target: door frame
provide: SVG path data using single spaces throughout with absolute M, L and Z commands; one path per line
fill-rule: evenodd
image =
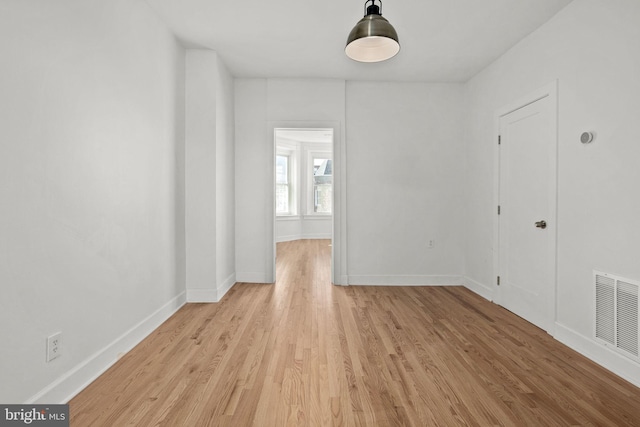
M 500 217 L 498 213 L 498 207 L 500 203 L 500 147 L 498 143 L 500 134 L 500 122 L 502 117 L 544 98 L 549 98 L 552 108 L 551 119 L 552 125 L 555 129 L 554 138 L 552 142 L 553 146 L 549 157 L 551 176 L 549 176 L 548 196 L 549 206 L 549 222 L 555 225 L 549 236 L 547 267 L 553 282 L 553 291 L 550 296 L 551 300 L 546 308 L 546 330 L 551 336 L 555 335 L 555 323 L 557 319 L 557 237 L 558 225 L 557 221 L 558 167 L 558 81 L 554 80 L 534 91 L 496 110 L 494 128 L 494 204 L 493 225 L 494 235 L 493 267 L 495 279 L 493 289 L 494 296 L 493 301 L 500 305 L 503 303 L 501 290 L 496 280 L 500 274 Z
M 271 243 L 266 247 L 267 275 L 271 279 L 270 283 L 275 283 L 276 277 L 276 227 L 275 204 L 275 162 L 276 146 L 275 133 L 276 129 L 294 129 L 298 128 L 315 129 L 333 129 L 333 195 L 331 265 L 331 283 L 338 285 L 348 285 L 346 273 L 347 269 L 346 202 L 346 154 L 343 130 L 340 121 L 286 121 L 269 121 L 267 125 L 268 139 L 270 143 L 270 179 L 266 181 L 267 201 L 268 205 L 267 232 Z

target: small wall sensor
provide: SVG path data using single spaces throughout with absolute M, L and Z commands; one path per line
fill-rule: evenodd
M 580 141 L 584 144 L 590 143 L 593 141 L 594 137 L 593 133 L 591 132 L 584 132 L 581 134 Z

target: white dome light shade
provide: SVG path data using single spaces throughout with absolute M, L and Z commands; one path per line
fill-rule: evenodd
M 386 37 L 376 36 L 371 36 L 355 40 L 346 46 L 345 51 L 346 55 L 352 59 L 361 62 L 380 62 L 391 58 L 399 52 L 400 46 L 397 41 Z
M 352 59 L 361 62 L 378 62 L 386 60 L 396 55 L 400 49 L 397 33 L 393 27 L 386 19 L 381 16 L 378 6 L 374 4 L 374 0 L 367 0 L 373 3 L 367 9 L 367 15 L 362 18 L 350 32 L 345 49 L 346 55 Z

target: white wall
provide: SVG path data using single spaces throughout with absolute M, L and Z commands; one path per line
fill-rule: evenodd
M 216 119 L 217 123 L 216 130 L 216 238 L 216 262 L 217 266 L 216 281 L 218 288 L 217 296 L 218 300 L 235 284 L 235 273 L 236 269 L 235 260 L 235 146 L 234 80 L 222 60 L 218 57 L 216 77 Z
M 273 127 L 333 125 L 337 128 L 336 181 L 338 243 L 334 241 L 338 270 L 335 283 L 400 284 L 458 283 L 463 271 L 471 284 L 493 291 L 493 182 L 496 109 L 555 79 L 559 81 L 558 293 L 556 337 L 639 385 L 640 368 L 592 343 L 592 269 L 596 269 L 639 280 L 640 198 L 636 196 L 640 177 L 640 132 L 634 122 L 640 112 L 640 3 L 634 0 L 577 0 L 463 86 L 444 84 L 349 82 L 334 80 L 280 79 L 233 79 L 214 52 L 189 53 L 185 127 L 185 52 L 141 0 L 62 0 L 55 2 L 3 2 L 0 6 L 0 229 L 1 338 L 5 345 L 0 353 L 0 402 L 63 401 L 184 303 L 186 282 L 217 300 L 236 280 L 266 282 L 273 278 Z M 64 332 L 63 356 L 51 363 L 44 362 L 46 336 L 58 331 Z M 596 141 L 586 146 L 578 142 L 584 130 L 596 131 Z M 190 142 L 185 153 L 185 130 Z
M 216 138 L 216 92 L 217 55 L 214 51 L 190 49 L 186 53 L 186 90 L 185 94 L 186 110 L 186 130 L 185 134 L 186 168 L 185 184 L 186 188 L 186 275 L 187 301 L 209 300 L 213 301 L 217 300 L 216 289 L 216 212 L 216 153 L 217 149 Z
M 447 84 L 347 82 L 347 134 L 348 250 L 349 284 L 437 284 L 460 283 L 464 269 L 463 194 L 465 179 L 463 128 L 460 124 L 463 118 L 463 85 Z M 433 249 L 428 247 L 429 239 L 434 241 Z
M 346 139 L 334 156 L 337 174 L 349 172 L 344 178 L 337 177 L 334 191 L 343 208 L 337 207 L 333 215 L 348 212 L 343 218 L 336 218 L 338 228 L 349 232 L 338 245 L 334 239 L 334 250 L 347 249 L 337 257 L 341 264 L 333 283 L 372 284 L 428 284 L 461 283 L 464 270 L 463 197 L 465 179 L 464 162 L 462 85 L 446 84 L 361 83 L 326 80 L 254 80 L 238 79 L 236 83 L 236 190 L 237 194 L 236 215 L 237 238 L 236 243 L 238 281 L 269 282 L 272 276 L 273 206 L 273 127 L 299 126 L 307 128 L 312 121 L 338 121 L 346 132 Z M 435 240 L 434 249 L 427 248 L 429 240 Z M 371 97 L 372 93 L 377 95 L 374 103 Z M 345 208 L 347 192 L 350 200 Z
M 186 278 L 187 298 L 188 302 L 217 302 L 235 282 L 234 177 L 234 142 L 233 79 L 215 51 L 200 49 L 188 49 L 186 56 L 186 257 Z
M 305 239 L 331 239 L 331 233 L 332 224 L 331 217 L 310 217 L 305 218 L 297 216 L 292 218 L 284 217 L 278 217 L 276 221 L 276 241 L 281 242 Z
M 0 7 L 0 234 L 0 315 L 2 350 L 0 354 L 0 402 L 9 403 L 31 401 L 62 402 L 175 310 L 184 300 L 184 244 L 181 235 L 183 216 L 179 203 L 183 196 L 181 185 L 184 127 L 184 51 L 142 0 L 62 0 L 58 1 L 1 2 Z M 45 364 L 45 338 L 58 330 L 63 332 L 63 356 Z
M 309 79 L 235 79 L 236 147 L 236 262 L 237 280 L 247 282 L 273 282 L 274 227 L 273 170 L 274 148 L 273 129 L 280 127 L 329 127 L 327 123 L 338 127 L 334 135 L 339 148 L 343 139 L 345 81 Z M 333 188 L 338 202 L 334 209 L 334 215 L 340 225 L 343 194 L 338 186 Z M 333 152 L 337 170 L 341 162 L 340 153 Z M 334 179 L 339 183 L 341 178 L 340 171 L 334 170 Z M 341 245 L 334 242 L 334 251 L 340 251 Z M 343 256 L 338 252 L 335 257 L 340 261 Z M 343 267 L 338 265 L 337 270 L 342 271 Z
M 268 274 L 271 262 L 267 254 L 272 242 L 269 210 L 274 208 L 269 195 L 270 187 L 268 183 L 270 177 L 267 163 L 273 149 L 269 141 L 267 130 L 267 85 L 265 79 L 235 79 L 235 112 L 236 122 L 235 133 L 236 137 L 235 154 L 235 190 L 236 196 L 235 215 L 236 237 L 236 279 L 240 282 L 267 282 L 271 279 Z
M 558 234 L 557 311 L 556 337 L 640 385 L 640 368 L 594 344 L 591 339 L 593 326 L 593 302 L 592 271 L 596 269 L 640 281 L 640 221 L 639 183 L 640 129 L 636 123 L 640 113 L 640 3 L 634 0 L 582 0 L 573 2 L 548 22 L 467 83 L 466 87 L 467 113 L 467 166 L 468 174 L 466 199 L 467 249 L 466 274 L 475 283 L 493 291 L 495 276 L 493 269 L 493 186 L 495 130 L 494 126 L 496 109 L 518 99 L 537 88 L 557 79 L 559 87 Z M 588 145 L 580 144 L 579 137 L 584 130 L 597 132 L 596 140 Z

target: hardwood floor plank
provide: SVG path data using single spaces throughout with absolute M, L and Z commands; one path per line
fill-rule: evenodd
M 304 240 L 277 244 L 277 280 L 276 285 L 237 283 L 218 304 L 188 304 L 70 402 L 72 426 L 352 426 L 640 426 L 640 390 L 556 341 L 540 329 L 462 287 L 343 287 L 330 285 L 330 249 L 328 240 Z

